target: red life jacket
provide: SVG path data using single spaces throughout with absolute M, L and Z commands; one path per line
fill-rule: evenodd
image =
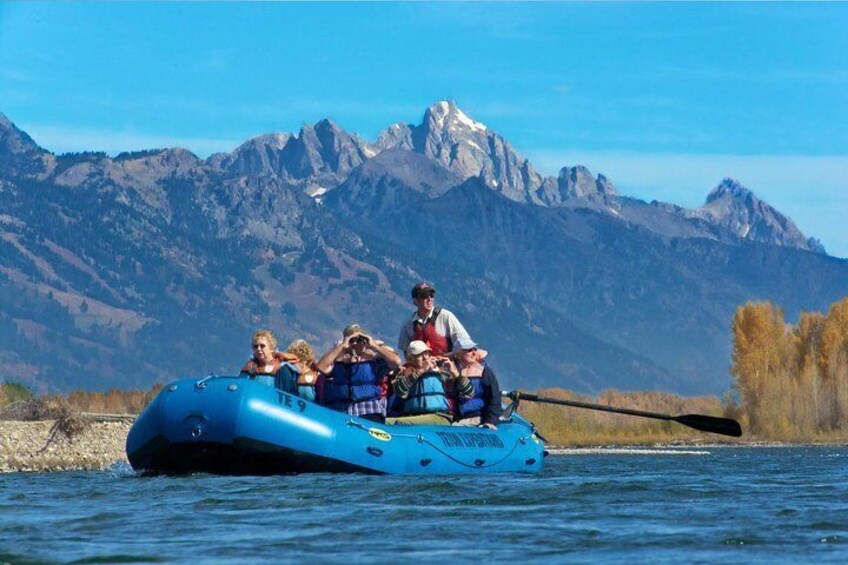
M 433 356 L 443 356 L 449 354 L 452 348 L 452 343 L 449 337 L 443 336 L 436 331 L 435 326 L 435 321 L 441 311 L 441 307 L 435 307 L 423 324 L 416 320 L 413 325 L 414 331 L 413 336 L 413 340 L 419 340 L 425 342 L 430 348 Z

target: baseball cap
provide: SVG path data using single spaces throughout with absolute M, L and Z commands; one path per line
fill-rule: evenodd
M 479 345 L 468 337 L 463 337 L 465 336 L 457 338 L 453 345 L 452 353 L 460 352 L 458 351 L 463 350 L 469 350 L 474 348 Z
M 436 294 L 436 290 L 431 284 L 424 282 L 420 282 L 413 287 L 411 292 L 412 298 L 421 298 L 429 296 L 433 296 Z
M 405 353 L 409 356 L 417 356 L 427 351 L 431 351 L 430 347 L 424 342 L 420 340 L 413 340 L 408 346 Z
M 343 337 L 347 337 L 356 333 L 364 333 L 362 328 L 359 324 L 353 323 L 344 328 L 343 333 Z

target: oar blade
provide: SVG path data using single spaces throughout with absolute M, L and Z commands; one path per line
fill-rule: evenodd
M 715 417 L 697 414 L 690 414 L 688 415 L 677 416 L 672 419 L 677 422 L 697 430 L 734 437 L 742 437 L 742 430 L 740 424 L 736 421 L 731 419 Z

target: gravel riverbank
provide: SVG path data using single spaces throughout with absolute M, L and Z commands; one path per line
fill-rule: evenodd
M 0 421 L 0 472 L 35 472 L 77 470 L 103 470 L 118 462 L 126 462 L 125 447 L 126 437 L 133 422 L 129 421 L 87 422 L 82 430 L 70 437 L 56 426 L 57 420 L 46 421 Z

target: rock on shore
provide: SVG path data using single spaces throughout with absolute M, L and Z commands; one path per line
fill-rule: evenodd
M 103 470 L 118 462 L 127 462 L 125 451 L 126 438 L 132 421 L 101 422 L 91 422 L 78 434 L 70 438 L 60 430 L 54 428 L 55 421 L 0 421 L 0 472 L 37 472 L 71 470 Z

